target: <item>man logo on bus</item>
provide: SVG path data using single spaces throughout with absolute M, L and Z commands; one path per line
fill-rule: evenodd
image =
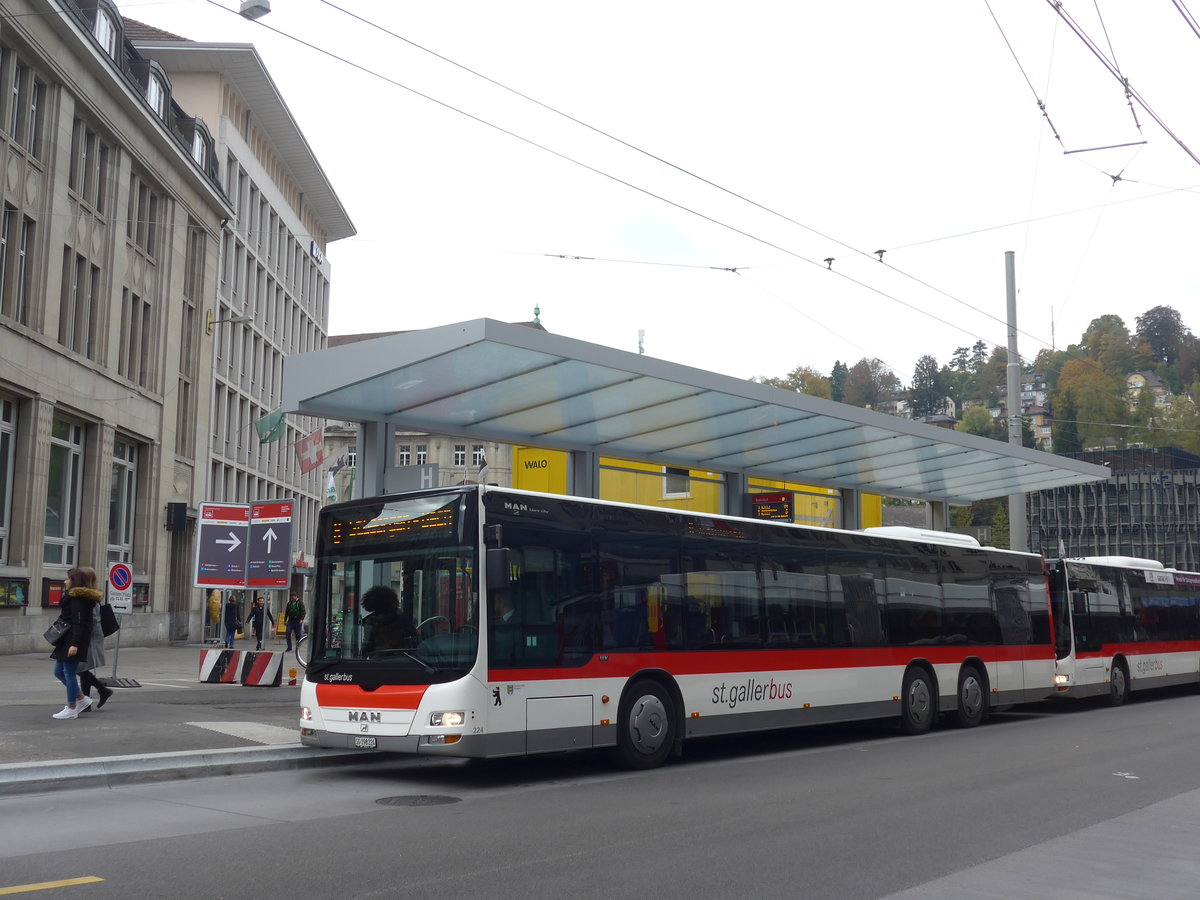
M 348 716 L 348 722 L 361 722 L 382 723 L 381 713 L 376 711 L 349 711 Z

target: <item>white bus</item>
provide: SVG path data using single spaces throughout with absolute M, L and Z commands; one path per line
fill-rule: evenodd
M 308 665 L 302 689 L 302 739 L 305 745 L 482 757 L 611 746 L 633 768 L 659 765 L 691 738 L 859 719 L 896 717 L 907 733 L 924 733 L 944 713 L 966 728 L 980 723 L 991 708 L 1053 695 L 1054 656 L 1045 565 L 1037 555 L 983 548 L 969 538 L 933 532 L 844 531 L 470 485 L 353 501 L 321 509 Z
M 1078 697 L 1107 694 L 1114 706 L 1127 702 L 1131 691 L 1180 684 L 1200 684 L 1200 574 L 1169 569 L 1156 560 L 1121 557 L 1094 557 L 1051 560 L 1049 566 L 1056 641 L 1055 687 L 1059 696 Z

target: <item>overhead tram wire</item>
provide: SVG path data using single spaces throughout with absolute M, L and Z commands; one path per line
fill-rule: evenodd
M 1141 94 L 1132 86 L 1113 61 L 1109 59 L 1104 53 L 1077 23 L 1068 14 L 1059 0 L 1045 0 L 1048 4 L 1102 64 L 1124 88 L 1127 97 L 1137 101 L 1142 108 L 1177 145 L 1196 163 L 1200 165 L 1200 159 L 1166 123 L 1153 109 Z
M 985 0 L 985 4 L 1014 60 L 1033 96 L 1054 137 L 1065 150 L 1065 146 L 1051 119 L 1044 103 L 1026 72 L 992 8 L 990 2 Z
M 1200 26 L 1182 1 L 1183 0 L 1172 0 L 1173 4 L 1179 12 L 1195 35 L 1200 39 Z
M 830 268 L 822 263 L 639 186 L 600 169 L 406 85 L 376 71 L 272 26 L 257 18 L 253 23 L 280 36 L 458 114 L 515 139 L 673 207 L 816 267 Z M 949 327 L 989 343 L 985 338 L 871 285 L 835 270 L 839 277 Z M 713 186 L 856 253 L 869 257 L 873 255 L 857 249 L 717 185 Z M 984 315 L 1004 324 L 1002 320 L 880 260 L 883 265 Z M 235 16 L 240 14 L 214 0 L 204 1 Z
M 550 112 L 671 168 L 676 171 L 809 232 L 851 252 L 869 258 L 877 254 L 861 250 L 776 210 L 714 182 L 696 173 L 573 116 L 424 46 L 354 12 L 346 9 L 329 0 L 320 0 L 323 4 L 375 29 Z M 892 271 L 952 300 L 1002 325 L 1008 325 L 1005 319 L 991 314 L 883 260 L 881 255 L 877 261 Z M 1033 335 L 1025 335 L 1036 340 Z

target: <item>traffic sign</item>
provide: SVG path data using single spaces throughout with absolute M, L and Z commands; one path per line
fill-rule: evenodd
M 199 509 L 194 586 L 212 588 L 240 588 L 246 586 L 247 572 L 247 541 L 249 536 L 250 506 L 246 504 L 201 503 Z
M 132 606 L 133 578 L 129 566 L 123 563 L 112 563 L 109 569 L 107 581 L 107 597 L 108 603 L 114 612 L 126 614 L 133 612 Z
M 290 566 L 292 547 L 292 521 L 294 506 L 294 500 L 262 501 L 251 504 L 248 546 L 247 587 L 256 588 L 287 588 L 290 582 Z

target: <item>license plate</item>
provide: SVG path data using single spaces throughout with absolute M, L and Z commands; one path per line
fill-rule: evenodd
M 357 749 L 377 749 L 377 738 L 372 736 L 365 737 L 361 736 L 356 736 L 354 739 L 354 747 Z

